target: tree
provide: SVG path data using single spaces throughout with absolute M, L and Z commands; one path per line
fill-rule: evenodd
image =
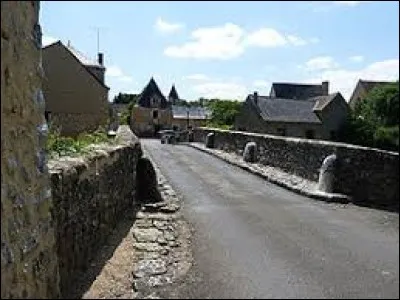
M 388 150 L 399 150 L 399 81 L 395 83 L 389 83 L 384 85 L 378 86 L 372 90 L 368 94 L 365 99 L 357 104 L 353 112 L 351 112 L 347 123 L 343 129 L 341 135 L 341 140 L 347 142 L 372 147 L 376 147 Z
M 119 94 L 115 96 L 113 100 L 113 103 L 120 104 L 128 104 L 132 102 L 135 103 L 137 102 L 139 95 L 137 94 L 117 93 Z
M 232 128 L 234 124 L 235 118 L 239 112 L 242 103 L 238 101 L 212 99 L 206 102 L 207 107 L 212 111 L 211 120 L 211 126 L 221 127 L 226 128 Z

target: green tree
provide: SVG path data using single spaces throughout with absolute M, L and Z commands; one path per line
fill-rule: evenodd
M 341 136 L 342 141 L 372 147 L 376 147 L 388 150 L 399 150 L 399 82 L 394 83 L 389 83 L 385 85 L 379 86 L 370 91 L 364 100 L 358 103 L 353 111 L 350 113 L 348 121 L 342 131 Z
M 117 93 L 119 94 L 115 96 L 113 100 L 113 103 L 120 104 L 128 104 L 132 102 L 134 103 L 138 103 L 137 102 L 139 95 L 137 94 Z
M 211 116 L 211 121 L 209 125 L 212 126 L 220 127 L 228 129 L 232 128 L 234 124 L 235 118 L 239 112 L 242 103 L 238 101 L 213 99 L 206 102 L 207 107 L 211 110 L 212 115 Z

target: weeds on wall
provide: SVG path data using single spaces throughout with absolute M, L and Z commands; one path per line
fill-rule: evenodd
M 99 127 L 96 131 L 89 133 L 83 133 L 75 137 L 69 137 L 61 136 L 59 130 L 55 128 L 51 128 L 47 139 L 46 146 L 46 150 L 50 158 L 58 157 L 63 156 L 75 156 L 90 152 L 90 148 L 88 146 L 95 144 L 102 144 L 100 143 L 112 144 L 116 142 L 116 139 L 108 137 L 105 128 Z

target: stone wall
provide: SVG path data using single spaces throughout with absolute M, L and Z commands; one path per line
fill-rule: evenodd
M 58 283 L 59 277 L 54 234 L 50 211 L 52 205 L 50 187 L 43 148 L 46 137 L 47 128 L 44 118 L 44 102 L 41 86 L 43 72 L 41 64 L 41 29 L 39 23 L 39 1 L 1 1 L 1 8 L 1 298 L 51 298 L 59 296 Z
M 111 146 L 107 145 L 99 146 L 94 149 L 92 154 L 73 158 L 66 158 L 49 161 L 54 207 L 52 211 L 56 230 L 56 239 L 60 278 L 60 287 L 62 295 L 66 294 L 79 271 L 84 271 L 96 251 L 104 242 L 110 232 L 124 215 L 132 213 L 135 196 L 135 181 L 136 163 L 142 152 L 139 141 L 128 129 L 130 133 L 122 140 L 131 142 Z M 122 138 L 119 131 L 118 136 Z
M 75 136 L 81 133 L 86 132 L 91 132 L 96 130 L 100 126 L 106 128 L 108 124 L 108 120 L 106 115 L 102 114 L 68 113 L 58 113 L 52 112 L 49 117 L 50 125 L 60 130 L 60 134 L 66 136 Z
M 397 153 L 352 145 L 318 140 L 311 140 L 241 132 L 204 128 L 196 128 L 194 132 L 194 139 L 198 142 L 204 142 L 207 134 L 211 132 L 215 132 L 215 148 L 237 153 L 241 155 L 247 142 L 256 142 L 259 162 L 263 164 L 279 168 L 285 171 L 317 182 L 320 167 L 325 157 L 335 152 L 339 159 L 340 163 L 336 172 L 335 192 L 345 194 L 352 197 L 355 202 L 383 206 L 398 207 L 399 201 L 399 154 Z

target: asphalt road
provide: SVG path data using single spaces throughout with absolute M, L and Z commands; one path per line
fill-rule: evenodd
M 172 289 L 170 297 L 187 298 L 387 298 L 399 298 L 399 231 L 398 214 L 348 205 L 329 204 L 295 194 L 209 155 L 184 145 L 166 145 L 157 140 L 142 139 L 142 144 L 173 187 L 184 199 L 184 211 L 186 218 L 193 228 L 193 252 L 195 265 L 184 280 Z

